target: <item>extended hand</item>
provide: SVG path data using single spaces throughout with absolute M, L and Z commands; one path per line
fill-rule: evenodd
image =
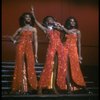
M 17 41 L 12 37 L 10 37 L 11 40 L 15 45 Z
M 34 16 L 34 9 L 32 5 L 31 8 L 31 12 Z
M 55 26 L 59 26 L 60 28 L 61 24 L 58 22 L 54 22 Z
M 31 10 L 34 11 L 33 5 L 32 7 L 31 5 Z
M 34 18 L 35 20 L 36 18 L 35 17 L 34 10 L 33 6 L 31 6 L 31 12 Z

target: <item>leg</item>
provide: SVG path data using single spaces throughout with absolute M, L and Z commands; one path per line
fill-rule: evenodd
M 53 69 L 54 63 L 54 57 L 55 51 L 55 47 L 54 47 L 50 45 L 49 45 L 46 57 L 46 60 L 43 71 L 40 77 L 39 86 L 41 88 L 46 88 L 51 89 L 52 87 L 52 78 L 51 80 L 52 76 Z
M 58 63 L 57 51 L 54 58 L 54 62 L 53 75 L 53 89 L 56 94 L 58 94 L 58 93 L 55 86 L 56 84 L 57 72 L 58 67 L 57 69 Z
M 24 53 L 24 44 L 22 47 L 22 44 L 18 44 L 16 48 L 16 62 L 15 66 L 13 79 L 12 86 L 12 92 L 19 92 L 23 91 L 22 88 L 22 83 L 23 75 L 22 70 L 23 72 L 23 67 Z
M 79 62 L 79 59 L 77 51 L 77 47 L 73 46 L 72 48 L 69 48 L 69 56 L 70 64 L 71 74 L 71 78 L 74 86 L 82 86 L 80 87 L 84 86 L 82 87 L 86 86 L 86 84 L 84 80 L 83 74 L 82 74 Z
M 26 53 L 25 51 L 26 55 L 26 59 L 27 67 L 27 72 L 28 76 L 27 77 L 29 85 L 31 88 L 32 89 L 36 90 L 37 88 L 37 83 L 38 85 L 37 80 L 35 68 L 35 64 L 33 51 L 32 46 L 32 44 L 30 43 L 27 44 Z
M 58 56 L 58 66 L 57 79 L 57 84 L 59 88 L 59 89 L 64 90 L 68 89 L 67 88 L 66 79 L 67 67 L 65 54 L 64 49 L 62 45 L 61 45 L 57 48 Z
M 67 60 L 66 63 L 67 61 L 67 66 L 68 66 L 66 78 L 68 87 L 68 93 L 71 93 L 72 89 L 71 78 L 71 77 L 70 64 L 69 60 L 69 56 L 67 56 Z

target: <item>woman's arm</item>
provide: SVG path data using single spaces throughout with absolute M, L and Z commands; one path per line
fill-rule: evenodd
M 9 38 L 13 41 L 14 45 L 17 41 L 16 38 L 19 34 L 21 30 L 21 28 L 17 29 L 17 30 L 12 37 Z
M 77 37 L 78 46 L 79 58 L 80 63 L 82 63 L 81 60 L 82 60 L 81 49 L 81 32 L 79 31 L 77 31 L 77 33 L 78 39 Z
M 33 39 L 34 37 L 33 41 L 34 40 L 35 52 L 35 60 L 37 64 L 38 62 L 38 58 L 37 54 L 38 50 L 38 42 L 37 33 L 37 29 L 35 28 L 33 28 L 34 33 L 33 34 Z
M 62 32 L 62 30 L 66 32 L 67 33 L 72 33 L 74 32 L 69 30 L 59 23 L 57 23 L 57 26 L 61 27 L 59 28 Z
M 33 7 L 31 7 L 31 12 L 35 20 L 35 22 L 38 26 L 40 29 L 44 31 L 44 33 L 47 33 L 47 28 L 46 28 L 38 22 L 35 16 Z
M 63 25 L 62 28 L 66 33 L 69 33 L 68 29 L 66 29 Z

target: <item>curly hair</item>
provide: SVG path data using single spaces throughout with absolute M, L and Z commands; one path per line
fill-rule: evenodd
M 25 25 L 25 15 L 29 15 L 31 18 L 31 20 L 30 25 L 33 26 L 34 26 L 35 22 L 34 18 L 31 13 L 27 12 L 23 13 L 19 18 L 19 23 L 20 27 L 26 26 Z
M 78 23 L 76 19 L 76 18 L 73 17 L 73 16 L 69 16 L 71 17 L 68 17 L 66 21 L 64 26 L 66 27 L 64 28 L 70 29 L 74 28 L 78 29 Z M 72 26 L 70 22 L 70 19 L 74 19 L 75 23 L 75 26 Z
M 48 18 L 52 18 L 55 22 L 57 20 L 52 16 L 47 16 L 45 17 L 44 18 L 42 24 L 45 28 L 46 27 L 48 26 Z

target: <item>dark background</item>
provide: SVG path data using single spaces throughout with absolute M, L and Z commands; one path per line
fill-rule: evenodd
M 14 33 L 19 27 L 19 25 L 18 20 L 20 15 L 24 12 L 30 12 L 30 8 L 32 4 L 33 5 L 35 10 L 35 14 L 39 22 L 42 22 L 42 20 L 45 16 L 50 15 L 55 17 L 60 23 L 64 24 L 67 17 L 72 16 L 76 17 L 77 21 L 78 19 L 79 28 L 81 32 L 82 36 L 82 53 L 83 61 L 82 65 L 93 66 L 98 66 L 98 42 L 99 38 L 98 25 L 99 22 L 98 17 L 98 0 L 2 0 L 2 61 L 15 61 L 15 51 L 16 49 L 12 42 L 10 40 L 9 36 L 12 36 Z M 38 55 L 39 61 L 40 63 L 44 63 L 45 61 L 46 52 L 48 43 L 48 39 L 46 39 L 44 33 L 36 26 L 38 30 L 38 38 L 39 46 Z

